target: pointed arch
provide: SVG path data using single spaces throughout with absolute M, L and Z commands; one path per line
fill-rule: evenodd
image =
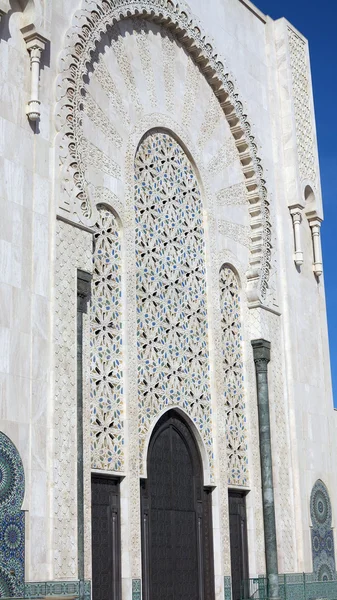
M 175 597 L 183 586 L 187 587 L 191 597 L 203 597 L 214 600 L 214 579 L 212 523 L 211 490 L 204 487 L 201 458 L 198 446 L 186 419 L 176 409 L 171 409 L 163 415 L 154 428 L 150 441 L 147 460 L 148 464 L 148 478 L 142 482 L 141 494 L 142 528 L 143 596 L 144 600 L 153 600 L 161 596 L 166 598 Z
M 214 476 L 211 399 L 210 394 L 205 248 L 201 192 L 193 168 L 184 151 L 177 141 L 166 132 L 150 131 L 140 144 L 135 160 L 136 282 L 138 363 L 138 401 L 140 450 L 141 464 L 146 439 L 153 419 L 169 406 L 182 407 L 190 416 L 201 433 L 208 451 L 211 476 L 211 481 Z
M 91 224 L 93 208 L 91 204 L 81 152 L 77 141 L 83 140 L 82 121 L 77 114 L 83 105 L 82 93 L 90 62 L 101 37 L 114 24 L 129 18 L 140 18 L 160 24 L 171 31 L 178 41 L 197 64 L 218 100 L 230 128 L 241 164 L 249 203 L 255 207 L 251 212 L 250 245 L 250 265 L 247 276 L 249 299 L 252 304 L 264 299 L 267 293 L 271 259 L 271 229 L 266 184 L 260 159 L 257 155 L 257 145 L 251 130 L 251 125 L 235 88 L 234 81 L 227 71 L 224 61 L 219 59 L 219 55 L 184 2 L 174 3 L 169 0 L 149 0 L 145 3 L 141 0 L 95 0 L 85 0 L 83 9 L 74 16 L 74 24 L 67 36 L 67 45 L 61 57 L 61 74 L 58 87 L 59 97 L 57 108 L 57 120 L 60 132 L 59 139 L 60 165 L 64 174 L 62 184 L 68 192 L 74 205 L 71 210 L 81 223 Z M 72 179 L 71 189 L 68 185 Z

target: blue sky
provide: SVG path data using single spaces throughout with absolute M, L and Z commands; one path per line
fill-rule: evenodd
M 337 117 L 336 113 L 337 105 L 337 0 L 263 0 L 255 0 L 254 4 L 264 13 L 275 19 L 284 16 L 309 40 L 318 139 L 324 211 L 324 222 L 322 226 L 322 239 L 324 272 L 328 317 L 331 363 L 334 392 L 334 402 L 337 407 L 337 309 L 336 305 L 337 297 L 337 196 L 336 192 L 337 158 Z

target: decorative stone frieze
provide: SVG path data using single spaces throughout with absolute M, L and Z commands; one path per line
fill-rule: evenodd
M 66 46 L 61 58 L 61 75 L 58 86 L 58 96 L 57 119 L 60 131 L 59 139 L 60 159 L 63 175 L 61 187 L 69 196 L 64 205 L 66 210 L 74 215 L 74 219 L 86 224 L 93 224 L 93 207 L 83 160 L 83 146 L 82 109 L 84 101 L 86 111 L 96 110 L 93 105 L 85 102 L 85 86 L 84 82 L 93 53 L 101 37 L 111 25 L 132 17 L 161 24 L 163 28 L 169 28 L 170 32 L 196 62 L 212 89 L 229 124 L 241 165 L 247 192 L 247 202 L 250 207 L 251 223 L 249 244 L 250 252 L 250 264 L 247 276 L 249 299 L 251 303 L 260 303 L 267 295 L 271 256 L 271 230 L 267 194 L 261 162 L 257 154 L 257 145 L 251 131 L 251 126 L 234 86 L 233 80 L 212 44 L 201 30 L 200 25 L 184 3 L 173 4 L 168 0 L 118 0 L 101 2 L 85 0 L 84 9 L 75 14 L 73 27 L 68 33 Z M 130 93 L 133 98 L 136 115 L 140 110 L 139 99 L 129 72 Z M 165 88 L 168 107 L 170 103 L 171 88 Z M 118 103 L 118 91 L 110 90 Z M 171 41 L 166 37 L 164 41 L 169 48 Z M 151 73 L 147 72 L 146 81 L 150 81 Z M 120 57 L 121 64 L 125 68 L 122 55 Z M 99 112 L 95 111 L 95 118 L 99 117 Z M 115 176 L 119 169 L 114 167 Z
M 297 147 L 300 177 L 302 181 L 306 180 L 315 183 L 317 178 L 317 164 L 315 148 L 315 139 L 313 121 L 310 75 L 308 60 L 308 51 L 306 42 L 290 27 L 288 27 L 289 46 L 290 54 L 290 65 L 292 76 L 294 106 L 296 127 Z

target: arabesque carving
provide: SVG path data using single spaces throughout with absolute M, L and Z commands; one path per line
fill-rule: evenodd
M 61 184 L 69 206 L 75 203 L 78 219 L 83 223 L 93 225 L 93 207 L 88 190 L 88 183 L 82 158 L 83 152 L 83 132 L 82 128 L 84 80 L 88 72 L 88 68 L 101 36 L 115 23 L 131 17 L 139 18 L 158 23 L 169 30 L 195 61 L 214 92 L 225 115 L 235 142 L 244 175 L 248 202 L 251 207 L 250 250 L 250 263 L 247 275 L 248 289 L 248 296 L 251 303 L 258 302 L 264 299 L 267 293 L 271 256 L 271 231 L 267 192 L 260 159 L 257 155 L 257 146 L 246 114 L 223 61 L 219 57 L 212 44 L 204 34 L 198 22 L 184 3 L 174 3 L 169 0 L 105 0 L 97 1 L 85 0 L 83 9 L 75 14 L 73 26 L 67 36 L 66 47 L 61 57 L 61 73 L 58 86 L 59 100 L 57 110 L 57 120 L 60 131 L 59 142 L 59 155 L 62 172 L 62 180 Z M 106 168 L 108 173 L 110 167 L 110 163 Z

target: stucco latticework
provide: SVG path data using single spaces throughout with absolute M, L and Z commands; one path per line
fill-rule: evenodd
M 222 345 L 223 367 L 224 398 L 226 414 L 226 432 L 228 467 L 228 485 L 248 485 L 248 464 L 246 422 L 246 411 L 243 382 L 243 365 L 241 331 L 240 298 L 237 277 L 231 268 L 223 267 L 220 273 L 220 285 L 222 320 Z
M 168 25 L 170 32 L 162 37 L 163 60 L 165 81 L 157 81 L 151 71 L 151 58 L 144 35 L 138 35 L 139 68 L 144 72 L 143 80 L 148 89 L 148 100 L 156 112 L 158 104 L 158 89 L 164 90 L 167 112 L 172 115 L 176 107 L 175 91 L 170 78 L 174 77 L 174 42 L 182 45 L 197 64 L 214 93 L 210 102 L 205 129 L 201 133 L 204 144 L 212 133 L 212 124 L 216 123 L 215 116 L 220 109 L 229 126 L 240 163 L 247 194 L 247 204 L 254 207 L 250 214 L 250 230 L 239 229 L 233 233 L 236 240 L 245 232 L 247 245 L 250 251 L 250 262 L 247 278 L 251 302 L 266 299 L 271 259 L 271 228 L 267 194 L 261 162 L 257 155 L 257 146 L 251 131 L 251 127 L 233 83 L 233 79 L 226 71 L 225 64 L 202 31 L 198 23 L 185 5 L 172 4 L 169 0 L 132 0 L 111 0 L 103 2 L 84 2 L 87 8 L 76 14 L 73 29 L 68 33 L 67 46 L 61 57 L 62 76 L 60 80 L 58 111 L 60 164 L 62 171 L 61 196 L 61 209 L 71 214 L 72 220 L 92 225 L 95 211 L 90 190 L 92 182 L 88 174 L 87 163 L 109 177 L 116 178 L 118 185 L 122 184 L 123 149 L 121 145 L 121 131 L 111 123 L 94 99 L 87 95 L 86 88 L 88 65 L 97 60 L 97 47 L 103 35 L 110 35 L 112 26 L 118 28 L 119 24 L 134 19 L 133 29 L 144 32 L 143 22 L 160 23 L 164 31 Z M 125 81 L 125 90 L 133 104 L 132 111 L 128 111 L 115 81 L 111 81 L 106 66 L 100 61 L 93 66 L 93 71 L 114 107 L 123 117 L 123 129 L 130 129 L 130 113 L 136 121 L 143 116 L 143 93 L 137 88 L 137 73 L 113 35 L 116 54 L 116 64 Z M 108 155 L 88 139 L 86 123 L 88 118 L 107 135 L 111 148 L 117 149 Z M 192 86 L 195 81 L 189 86 L 190 102 L 186 102 L 186 110 L 183 119 L 187 124 L 192 116 L 191 107 L 198 90 Z M 193 68 L 186 76 L 193 75 Z M 231 227 L 228 234 L 233 235 Z
M 316 167 L 314 133 L 313 129 L 311 104 L 309 71 L 307 57 L 307 47 L 305 42 L 290 28 L 288 29 L 290 52 L 290 61 L 294 94 L 294 102 L 297 140 L 297 147 L 299 163 L 299 169 L 302 180 L 309 180 L 316 183 Z
M 92 268 L 92 234 L 58 221 L 56 239 L 57 243 L 55 273 L 55 391 L 54 414 L 54 442 L 53 481 L 53 560 L 54 578 L 59 579 L 70 577 L 76 578 L 77 569 L 77 449 L 75 433 L 77 429 L 76 356 L 77 268 L 90 272 Z M 90 443 L 89 439 L 84 443 Z
M 142 458 L 144 443 L 154 419 L 170 406 L 179 407 L 189 414 L 199 431 L 207 449 L 211 473 L 213 469 L 212 416 L 209 380 L 209 365 L 205 254 L 201 196 L 198 183 L 188 158 L 177 142 L 166 133 L 152 133 L 142 142 L 136 155 L 135 166 L 136 252 L 137 273 L 138 353 L 138 380 L 140 453 Z
M 95 228 L 94 243 L 92 292 L 90 312 L 91 340 L 91 458 L 92 468 L 116 471 L 122 471 L 124 467 L 124 422 L 123 399 L 122 344 L 121 255 L 121 248 L 120 237 L 116 220 L 112 212 L 101 207 L 98 212 L 98 220 Z

